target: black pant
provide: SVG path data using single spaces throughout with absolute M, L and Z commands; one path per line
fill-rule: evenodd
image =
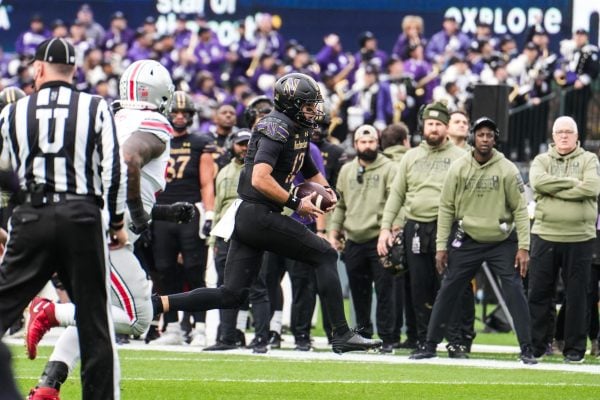
M 247 311 L 249 307 L 248 303 L 252 304 L 252 311 L 254 319 L 255 336 L 267 342 L 268 336 L 270 317 L 270 305 L 263 273 L 259 274 L 250 287 L 248 300 L 238 308 L 220 309 L 220 323 L 218 329 L 218 341 L 227 344 L 235 345 L 237 338 L 236 328 L 238 311 L 243 310 Z M 229 243 L 218 237 L 215 244 L 215 267 L 217 271 L 217 286 L 220 287 L 224 281 L 224 271 L 229 247 Z
M 475 299 L 473 289 L 471 282 L 468 282 L 460 297 L 457 299 L 453 314 L 446 330 L 446 337 L 450 345 L 451 344 L 460 344 L 470 347 L 476 335 L 474 328 L 475 316 Z
M 287 270 L 289 276 L 292 290 L 292 299 L 290 328 L 292 333 L 296 339 L 305 340 L 309 339 L 312 323 L 312 318 L 316 303 L 317 286 L 314 268 L 301 262 L 297 261 L 269 252 L 268 251 L 263 259 L 264 264 L 263 268 L 271 305 L 271 314 L 276 311 L 281 311 L 283 308 L 283 297 L 281 287 L 281 281 Z
M 105 263 L 107 249 L 105 243 L 100 211 L 97 205 L 86 201 L 71 201 L 66 204 L 51 205 L 35 208 L 28 204 L 17 207 L 12 215 L 9 240 L 0 270 L 0 336 L 22 313 L 25 307 L 50 279 L 53 273 L 57 272 L 76 308 L 76 319 L 78 327 L 81 356 L 81 372 L 83 399 L 113 399 L 115 391 L 114 367 L 117 362 L 115 350 L 113 346 L 112 323 L 108 318 L 108 275 Z
M 519 272 L 514 266 L 514 262 L 517 249 L 516 235 L 514 232 L 509 238 L 499 243 L 479 243 L 469 237 L 465 238 L 462 245 L 458 248 L 450 247 L 448 256 L 448 266 L 443 278 L 433 309 L 428 328 L 427 342 L 440 343 L 444 335 L 446 322 L 451 318 L 455 305 L 455 301 L 463 293 L 468 282 L 473 278 L 484 261 L 500 279 L 507 306 L 512 316 L 518 340 L 521 345 L 531 344 L 529 312 L 521 278 Z
M 417 342 L 416 320 L 411 296 L 409 271 L 406 274 L 397 276 L 395 278 L 396 313 L 395 326 L 393 336 L 395 339 L 400 340 L 401 332 L 404 325 L 406 325 L 406 338 L 408 341 Z
M 439 289 L 439 280 L 437 271 L 435 267 L 435 247 L 436 229 L 435 222 L 431 223 L 420 223 L 412 220 L 408 220 L 404 228 L 404 239 L 406 246 L 406 258 L 409 269 L 412 301 L 416 320 L 417 334 L 417 338 L 419 342 L 424 342 L 427 335 L 427 329 L 436 295 Z M 419 237 L 420 245 L 419 253 L 415 254 L 412 249 L 412 244 L 416 232 Z
M 599 340 L 600 328 L 598 301 L 600 301 L 599 294 L 599 289 L 598 285 L 600 281 L 600 265 L 594 263 L 591 267 L 591 272 L 589 296 L 589 325 L 588 336 L 590 340 Z
M 8 348 L 0 340 L 0 400 L 21 400 L 22 398 L 17 389 L 11 368 L 11 354 Z M 0 328 L 0 332 L 4 331 Z
M 197 213 L 189 224 L 178 224 L 173 222 L 157 221 L 153 222 L 153 251 L 155 267 L 159 274 L 160 285 L 163 289 L 165 294 L 180 293 L 183 288 L 183 283 L 187 283 L 191 289 L 206 287 L 205 278 L 207 259 L 207 249 L 205 241 L 199 238 L 199 217 Z M 176 322 L 178 317 L 176 312 L 169 312 L 164 315 L 165 323 Z M 195 322 L 205 322 L 205 312 L 193 312 Z M 179 274 L 177 260 L 179 252 L 183 256 L 183 274 Z
M 260 271 L 263 251 L 270 251 L 308 264 L 316 268 L 318 292 L 326 306 L 334 331 L 344 332 L 348 329 L 344 313 L 342 293 L 337 270 L 337 253 L 326 240 L 319 237 L 300 223 L 288 217 L 272 211 L 266 205 L 243 202 L 237 212 L 236 223 L 229 250 L 225 270 L 225 284 L 218 289 L 206 288 L 194 290 L 188 293 L 170 296 L 170 307 L 184 311 L 203 310 L 218 308 L 236 308 L 248 297 L 248 289 Z
M 589 317 L 587 303 L 589 290 L 590 270 L 594 239 L 576 243 L 562 243 L 546 241 L 537 235 L 532 235 L 531 258 L 529 276 L 529 306 L 531 315 L 532 331 L 532 342 L 535 354 L 543 353 L 547 344 L 545 340 L 549 322 L 547 316 L 551 307 L 559 271 L 561 268 L 565 290 L 566 308 L 565 312 L 564 335 L 565 344 L 563 352 L 566 356 L 569 352 L 583 357 L 585 353 Z
M 345 247 L 345 261 L 356 318 L 357 327 L 362 329 L 361 334 L 370 338 L 373 334 L 373 325 L 371 319 L 371 310 L 373 289 L 374 285 L 376 296 L 376 320 L 378 336 L 386 343 L 394 343 L 397 339 L 394 334 L 396 310 L 395 312 L 394 277 L 381 263 L 377 251 L 377 237 L 365 243 L 358 243 L 348 240 Z

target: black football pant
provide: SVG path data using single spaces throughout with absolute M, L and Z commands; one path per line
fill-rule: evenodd
M 108 274 L 106 266 L 106 246 L 100 211 L 96 203 L 76 200 L 61 204 L 36 207 L 26 204 L 16 207 L 11 218 L 8 243 L 0 269 L 0 336 L 20 316 L 27 305 L 56 272 L 76 307 L 76 316 L 81 357 L 82 396 L 84 400 L 109 400 L 114 398 L 118 383 L 118 360 L 114 344 L 114 330 L 109 316 L 108 283 Z
M 11 367 L 11 353 L 1 340 L 0 343 L 0 400 L 20 400 L 22 398 L 17 389 Z M 0 333 L 5 330 L 0 326 Z
M 163 221 L 153 221 L 153 251 L 155 267 L 160 277 L 160 286 L 166 295 L 181 292 L 183 288 L 182 283 L 187 283 L 191 289 L 206 287 L 205 278 L 207 259 L 207 251 L 206 242 L 199 237 L 199 214 L 196 213 L 193 220 L 186 224 Z M 178 318 L 177 311 L 165 313 L 164 317 L 165 323 L 176 322 Z M 194 322 L 205 322 L 205 312 L 193 312 Z M 179 274 L 177 259 L 179 252 L 183 256 L 183 274 Z
M 465 288 L 481 266 L 486 261 L 488 266 L 500 279 L 506 303 L 513 320 L 519 344 L 523 345 L 531 343 L 531 327 L 527 302 L 524 292 L 522 280 L 518 269 L 514 267 L 515 256 L 517 251 L 516 235 L 514 233 L 507 239 L 498 243 L 479 243 L 467 236 L 459 248 L 449 247 L 448 265 L 441 283 L 441 287 L 436 298 L 428 328 L 427 338 L 428 342 L 438 343 L 442 341 L 448 322 L 453 314 L 456 302 L 464 292 Z
M 565 290 L 566 310 L 565 308 L 564 337 L 565 343 L 563 354 L 575 354 L 581 356 L 585 355 L 589 316 L 588 303 L 590 272 L 594 239 L 582 242 L 572 243 L 562 243 L 546 241 L 537 235 L 532 235 L 531 244 L 531 257 L 529 275 L 529 307 L 531 316 L 533 349 L 535 354 L 543 354 L 546 348 L 548 325 L 549 321 L 547 316 L 551 307 L 559 271 L 561 271 Z
M 326 240 L 319 237 L 303 225 L 289 217 L 272 211 L 266 205 L 243 202 L 238 209 L 235 228 L 232 236 L 225 269 L 225 284 L 218 289 L 206 288 L 193 290 L 188 293 L 169 296 L 170 308 L 184 311 L 194 311 L 218 308 L 236 308 L 247 298 L 249 288 L 260 271 L 264 251 L 270 251 L 308 264 L 316 269 L 318 292 L 326 307 L 334 332 L 345 333 L 348 329 L 344 313 L 342 293 L 337 268 L 337 253 Z
M 344 256 L 356 318 L 357 328 L 362 329 L 361 334 L 370 338 L 373 334 L 373 325 L 371 319 L 371 311 L 373 291 L 374 286 L 376 295 L 376 322 L 378 336 L 386 343 L 393 343 L 398 339 L 393 336 L 396 312 L 395 310 L 394 277 L 381 263 L 377 251 L 377 238 L 364 243 L 357 243 L 350 240 L 346 240 L 345 252 Z
M 270 305 L 263 274 L 259 274 L 250 287 L 248 300 L 238 308 L 220 309 L 220 320 L 217 337 L 218 341 L 226 344 L 235 345 L 238 339 L 237 328 L 236 330 L 238 310 L 243 310 L 247 311 L 249 309 L 248 302 L 252 305 L 252 311 L 254 322 L 255 336 L 267 342 L 268 338 L 270 311 Z M 220 287 L 224 282 L 224 274 L 227 255 L 229 247 L 229 243 L 218 237 L 214 246 L 215 258 L 215 267 L 217 271 L 217 287 Z

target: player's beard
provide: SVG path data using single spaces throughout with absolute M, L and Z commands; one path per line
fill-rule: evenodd
M 367 149 L 363 151 L 357 151 L 357 157 L 361 160 L 365 161 L 370 162 L 374 161 L 376 158 L 378 153 L 377 150 Z

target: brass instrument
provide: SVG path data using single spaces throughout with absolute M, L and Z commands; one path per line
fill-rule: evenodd
M 422 97 L 425 93 L 424 87 L 440 75 L 440 69 L 438 65 L 434 65 L 431 72 L 425 76 L 418 80 L 415 86 L 415 96 Z
M 398 101 L 394 103 L 393 109 L 393 113 L 392 122 L 395 124 L 399 123 L 401 120 L 402 113 L 406 107 L 406 105 L 404 101 L 398 100 Z
M 258 67 L 260 62 L 260 58 L 261 58 L 267 46 L 267 42 L 266 38 L 259 38 L 255 51 L 254 55 L 248 68 L 246 71 L 246 76 L 250 78 L 253 77 Z

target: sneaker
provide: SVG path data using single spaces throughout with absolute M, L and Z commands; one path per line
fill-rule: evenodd
M 253 341 L 254 344 L 252 348 L 252 352 L 256 354 L 263 354 L 267 353 L 268 349 L 268 343 L 263 339 L 259 337 L 256 337 Z
M 312 349 L 312 342 L 309 336 L 308 336 L 304 334 L 297 337 L 296 336 L 295 342 L 295 346 L 294 350 L 299 351 L 304 351 L 304 352 L 313 350 Z
M 426 359 L 437 358 L 436 343 L 427 342 L 424 344 L 419 346 L 419 348 L 409 356 L 409 359 L 416 360 Z
M 147 344 L 152 341 L 157 339 L 161 336 L 156 325 L 150 325 L 149 329 L 143 341 Z
M 530 345 L 522 345 L 521 348 L 521 352 L 519 356 L 520 362 L 526 365 L 534 365 L 538 363 L 538 362 Z
M 269 331 L 269 338 L 268 345 L 269 343 L 271 349 L 280 349 L 281 347 L 281 343 L 282 339 L 280 333 L 279 333 L 275 331 Z
M 197 329 L 192 332 L 192 338 L 190 342 L 190 346 L 201 347 L 206 347 L 206 339 L 205 332 Z
M 183 333 L 178 323 L 170 323 L 167 327 L 165 332 L 158 338 L 148 343 L 150 346 L 157 345 L 183 345 L 185 342 Z
M 353 351 L 364 351 L 381 347 L 382 341 L 378 339 L 367 339 L 363 337 L 354 330 L 350 330 L 341 336 L 334 337 L 332 341 L 332 351 L 338 354 Z
M 53 388 L 47 387 L 37 387 L 30 390 L 27 400 L 60 400 L 58 390 Z
M 379 351 L 382 354 L 393 354 L 394 352 L 394 343 L 387 342 L 389 343 L 384 342 L 381 347 Z
M 209 346 L 203 349 L 203 351 L 222 351 L 233 350 L 238 348 L 239 347 L 234 344 L 229 344 L 222 342 L 217 342 L 217 343 L 211 346 Z
M 446 347 L 448 351 L 448 356 L 449 358 L 460 359 L 468 359 L 469 357 L 467 353 L 467 349 L 466 346 L 459 344 L 448 344 Z
M 574 352 L 570 352 L 566 354 L 565 353 L 564 362 L 567 363 L 575 363 L 579 364 L 584 362 L 584 356 Z
M 47 299 L 39 297 L 35 297 L 32 301 L 29 308 L 29 315 L 25 337 L 26 348 L 29 359 L 34 360 L 37 355 L 37 346 L 45 334 L 53 327 L 59 326 L 55 316 L 55 307 L 54 303 Z

